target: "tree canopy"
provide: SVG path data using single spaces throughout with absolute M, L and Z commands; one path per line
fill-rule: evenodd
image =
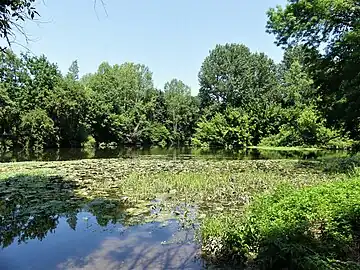
M 289 1 L 285 7 L 279 6 L 268 11 L 267 32 L 275 34 L 278 45 L 286 46 L 303 45 L 308 51 L 312 51 L 312 57 L 308 58 L 309 71 L 322 98 L 321 106 L 328 120 L 339 127 L 344 126 L 355 137 L 359 137 L 360 119 L 360 88 L 360 69 L 359 65 L 360 57 L 360 6 L 357 0 L 313 0 Z
M 149 67 L 143 64 L 127 62 L 111 65 L 106 62 L 101 63 L 95 72 L 80 77 L 80 66 L 77 60 L 73 61 L 66 74 L 62 74 L 56 64 L 50 62 L 45 56 L 17 55 L 8 50 L 1 51 L 0 59 L 0 132 L 7 135 L 4 147 L 26 147 L 33 148 L 56 147 L 78 147 L 88 145 L 190 145 L 204 147 L 242 148 L 251 145 L 336 147 L 344 148 L 353 146 L 354 140 L 360 140 L 360 48 L 359 3 L 354 0 L 288 0 L 286 6 L 271 8 L 268 12 L 267 32 L 275 35 L 277 45 L 284 47 L 284 57 L 280 63 L 276 63 L 264 53 L 251 51 L 245 44 L 217 44 L 204 60 L 198 73 L 199 91 L 197 96 L 192 95 L 196 89 L 192 89 L 179 79 L 170 79 L 161 90 L 154 86 L 153 75 Z M 38 15 L 33 8 L 33 1 L 9 1 L 0 6 L 3 23 L 0 29 L 0 35 L 11 34 L 12 20 L 22 20 L 26 14 L 32 19 Z

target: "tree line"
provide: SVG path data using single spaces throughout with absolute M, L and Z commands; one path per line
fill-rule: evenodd
M 106 62 L 101 63 L 96 72 L 79 77 L 79 67 L 76 60 L 72 63 L 67 74 L 62 74 L 56 64 L 50 62 L 45 56 L 17 55 L 6 49 L 0 55 L 0 133 L 7 147 L 43 148 L 92 146 L 97 144 L 146 145 L 191 145 L 197 147 L 243 148 L 252 145 L 281 146 L 310 146 L 334 148 L 349 148 L 359 139 L 360 117 L 360 20 L 360 8 L 355 0 L 326 1 L 322 0 L 289 1 L 285 7 L 272 8 L 268 12 L 267 32 L 275 34 L 277 46 L 284 46 L 284 55 L 281 63 L 276 63 L 264 53 L 253 52 L 243 44 L 229 44 L 217 45 L 204 60 L 199 71 L 199 94 L 192 97 L 190 87 L 177 78 L 167 82 L 161 90 L 154 87 L 152 73 L 146 65 L 128 62 L 118 65 L 111 65 Z

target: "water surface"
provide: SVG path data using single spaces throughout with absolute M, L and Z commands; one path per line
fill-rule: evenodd
M 57 218 L 55 228 L 46 231 L 47 226 L 39 226 L 38 231 L 27 234 L 29 239 L 24 241 L 17 238 L 8 246 L 0 251 L 0 270 L 41 269 L 47 270 L 56 269 L 203 269 L 204 265 L 198 257 L 199 247 L 193 242 L 194 230 L 180 229 L 177 220 L 170 220 L 162 223 L 156 222 L 131 226 L 125 226 L 120 223 L 110 223 L 105 226 L 99 225 L 96 217 L 88 212 L 79 212 L 76 216 L 77 221 L 75 226 L 71 225 L 66 217 Z M 43 239 L 36 238 L 30 239 L 37 235 L 42 235 Z
M 280 150 L 258 149 L 233 150 L 215 149 L 206 150 L 189 148 L 166 148 L 154 147 L 150 148 L 132 147 L 127 148 L 121 147 L 116 148 L 96 149 L 82 149 L 78 148 L 68 149 L 49 149 L 39 152 L 35 152 L 20 150 L 16 150 L 0 152 L 0 162 L 33 161 L 45 161 L 68 160 L 88 159 L 111 158 L 134 158 L 140 156 L 144 158 L 189 159 L 237 159 L 241 160 L 246 159 L 250 160 L 269 159 L 314 159 L 327 156 L 343 155 L 347 152 L 343 151 L 309 150 Z

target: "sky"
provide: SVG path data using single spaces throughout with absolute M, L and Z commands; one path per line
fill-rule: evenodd
M 103 0 L 106 9 L 101 5 L 101 0 L 94 6 L 94 0 L 42 0 L 38 5 L 38 9 L 41 16 L 37 22 L 26 22 L 25 31 L 31 40 L 28 44 L 19 37 L 16 42 L 26 46 L 34 55 L 45 54 L 50 61 L 57 63 L 62 72 L 66 73 L 73 60 L 78 60 L 80 75 L 95 72 L 101 62 L 106 61 L 112 64 L 120 64 L 126 62 L 133 62 L 147 65 L 153 73 L 154 82 L 156 87 L 163 88 L 164 84 L 174 78 L 180 79 L 192 88 L 192 93 L 196 94 L 199 88 L 197 76 L 203 61 L 216 44 L 235 43 L 242 43 L 246 45 L 253 51 L 264 52 L 278 63 L 281 59 L 283 54 L 281 49 L 275 46 L 273 36 L 264 32 L 267 19 L 266 12 L 269 8 L 285 4 L 285 0 L 178 0 L 174 1 L 166 0 Z M 18 53 L 25 50 L 20 45 L 13 45 L 13 50 Z

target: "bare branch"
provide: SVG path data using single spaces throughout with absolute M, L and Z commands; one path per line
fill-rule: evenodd
M 5 1 L 5 3 L 0 3 L 0 38 L 4 39 L 8 43 L 4 47 L 0 46 L 0 50 L 4 50 L 8 47 L 11 47 L 11 44 L 15 43 L 16 37 L 15 32 L 20 34 L 24 37 L 27 45 L 31 41 L 32 41 L 26 33 L 22 24 L 22 22 L 29 21 L 35 22 L 38 26 L 41 23 L 47 23 L 38 21 L 36 18 L 40 16 L 36 10 L 35 6 L 36 0 L 25 0 L 21 1 Z M 98 2 L 99 1 L 102 6 L 107 17 L 108 15 L 104 0 L 93 0 L 94 2 L 94 7 L 97 18 L 100 19 L 96 11 L 96 7 Z M 41 0 L 42 4 L 46 5 L 46 0 Z
M 100 2 L 102 6 L 105 13 L 106 17 L 108 17 L 107 8 L 106 10 L 105 4 L 103 0 L 100 0 Z M 94 0 L 94 9 L 97 17 L 99 20 L 98 14 L 96 10 L 96 8 L 98 1 L 96 0 Z

